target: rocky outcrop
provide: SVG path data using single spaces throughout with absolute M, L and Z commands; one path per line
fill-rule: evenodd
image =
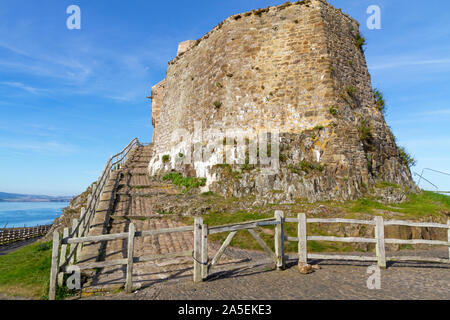
M 43 241 L 47 241 L 51 240 L 54 232 L 56 230 L 62 231 L 64 228 L 68 228 L 72 227 L 73 219 L 79 219 L 81 212 L 81 207 L 86 207 L 88 195 L 90 195 L 93 184 L 92 184 L 81 194 L 76 197 L 70 202 L 69 206 L 63 209 L 63 213 L 54 221 L 52 227 L 47 234 L 43 239 Z

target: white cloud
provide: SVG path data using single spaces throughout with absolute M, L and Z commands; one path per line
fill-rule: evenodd
M 49 91 L 48 90 L 44 89 L 41 89 L 29 86 L 24 84 L 20 82 L 10 82 L 6 81 L 4 82 L 0 82 L 0 85 L 16 88 L 36 95 L 45 92 Z
M 57 142 L 53 141 L 43 142 L 25 142 L 19 141 L 13 142 L 15 141 L 0 141 L 0 148 L 5 149 L 9 149 L 21 151 L 32 152 L 46 153 L 50 153 L 54 155 L 59 155 L 70 154 L 76 152 L 76 147 L 69 144 L 64 144 Z
M 377 64 L 369 65 L 369 69 L 371 70 L 392 69 L 406 67 L 431 65 L 450 66 L 450 59 L 434 59 L 414 60 L 399 58 L 395 60 L 391 61 Z M 387 61 L 390 59 L 386 59 Z

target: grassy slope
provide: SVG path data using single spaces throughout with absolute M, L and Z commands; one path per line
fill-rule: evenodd
M 416 219 L 420 217 L 429 217 L 431 216 L 436 217 L 440 216 L 445 212 L 450 213 L 450 197 L 448 196 L 430 192 L 423 192 L 423 194 L 411 194 L 408 201 L 404 203 L 392 205 L 385 205 L 374 200 L 370 199 L 363 199 L 352 202 L 350 207 L 348 208 L 348 212 L 351 213 L 365 212 L 371 214 L 376 213 L 376 209 L 390 211 L 390 212 L 399 213 L 403 215 L 405 219 Z
M 51 261 L 51 242 L 45 243 L 38 243 L 27 246 L 4 256 L 0 256 L 0 293 L 15 296 L 20 296 L 34 298 L 39 298 L 45 294 L 44 290 L 47 286 L 49 280 Z
M 425 192 L 421 194 L 411 194 L 407 202 L 401 204 L 389 205 L 383 204 L 373 199 L 362 199 L 355 201 L 349 201 L 344 203 L 338 202 L 325 202 L 310 204 L 300 200 L 288 208 L 281 208 L 277 205 L 270 205 L 263 208 L 254 208 L 248 211 L 243 210 L 234 212 L 212 212 L 203 216 L 205 223 L 212 226 L 269 218 L 273 217 L 273 210 L 278 209 L 293 213 L 298 212 L 306 212 L 320 205 L 341 210 L 344 218 L 361 218 L 361 215 L 365 215 L 362 219 L 367 219 L 367 214 L 374 215 L 379 215 L 382 213 L 388 213 L 392 218 L 410 220 L 420 220 L 420 218 L 431 217 L 441 220 L 446 220 L 445 213 L 450 214 L 450 197 L 430 192 Z M 349 246 L 344 243 L 329 243 L 313 241 L 308 241 L 308 250 L 314 252 L 338 252 L 355 251 Z M 232 246 L 244 249 L 261 250 L 260 246 L 256 242 L 247 231 L 239 231 L 231 243 Z M 258 233 L 273 250 L 273 227 L 257 228 Z M 297 228 L 296 224 L 286 224 L 286 231 L 289 236 L 296 237 Z M 316 225 L 308 225 L 308 231 L 317 235 L 327 235 L 322 230 L 318 229 Z M 286 242 L 286 252 L 297 252 L 297 244 L 292 242 Z M 227 235 L 226 233 L 223 234 L 215 234 L 210 237 L 211 241 L 224 241 Z M 212 203 L 220 201 L 215 195 L 210 195 Z M 193 218 L 185 218 L 185 222 L 189 224 L 193 223 Z

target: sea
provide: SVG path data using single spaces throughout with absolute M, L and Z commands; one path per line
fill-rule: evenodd
M 69 205 L 69 202 L 0 202 L 0 228 L 8 228 L 29 227 L 52 224 L 54 220 L 62 214 L 62 210 Z

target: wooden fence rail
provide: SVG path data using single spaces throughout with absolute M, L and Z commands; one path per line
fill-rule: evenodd
M 50 229 L 52 225 L 46 225 L 42 226 L 31 227 L 17 228 L 8 228 L 0 229 L 0 246 L 10 244 L 19 241 L 27 240 L 45 235 Z
M 298 223 L 298 234 L 297 238 L 289 237 L 284 240 L 298 242 L 298 246 L 299 250 L 298 254 L 299 264 L 306 265 L 309 259 L 349 260 L 364 261 L 377 261 L 380 268 L 386 268 L 386 261 L 414 261 L 429 262 L 450 263 L 450 220 L 445 224 L 421 222 L 401 221 L 396 220 L 386 221 L 380 216 L 375 217 L 373 221 L 344 219 L 319 219 L 315 218 L 307 219 L 305 214 L 301 213 L 297 218 L 288 218 L 284 220 L 289 223 Z M 321 236 L 308 236 L 306 229 L 307 223 L 342 223 L 372 225 L 375 229 L 375 238 L 343 237 Z M 376 256 L 358 256 L 317 254 L 307 253 L 307 241 L 325 241 L 355 243 L 374 243 L 376 250 Z M 410 240 L 396 239 L 385 239 L 384 227 L 393 225 L 408 226 L 424 228 L 439 228 L 448 229 L 448 240 L 446 241 L 415 239 Z M 421 244 L 441 246 L 449 246 L 449 259 L 443 259 L 427 257 L 409 256 L 394 256 L 386 257 L 385 244 L 407 244 L 414 245 Z M 296 255 L 289 255 L 288 258 L 293 259 L 297 258 Z

